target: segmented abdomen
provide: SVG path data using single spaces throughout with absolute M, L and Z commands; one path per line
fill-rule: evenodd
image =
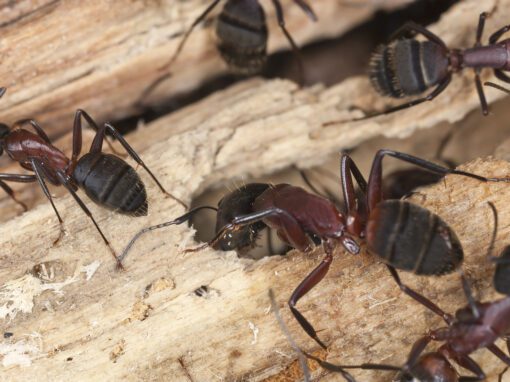
M 147 215 L 148 207 L 146 191 L 142 181 L 136 172 L 131 166 L 121 159 L 111 154 L 97 153 L 87 153 L 78 162 L 73 175 L 78 184 L 94 202 L 101 205 L 121 213 L 137 216 Z
M 387 45 L 380 45 L 371 58 L 369 75 L 374 88 L 382 95 L 398 98 L 422 93 L 427 89 L 441 82 L 446 76 L 448 72 L 448 59 L 446 53 L 440 45 L 429 41 L 419 41 L 412 39 L 395 40 Z
M 367 243 L 369 250 L 377 255 L 385 262 L 399 269 L 405 270 L 424 275 L 439 275 L 451 272 L 459 266 L 463 259 L 463 251 L 460 243 L 456 235 L 440 217 L 421 207 L 404 201 L 396 200 L 391 200 L 380 203 L 371 214 L 367 226 Z
M 218 48 L 223 58 L 234 72 L 245 75 L 251 75 L 260 72 L 265 64 L 268 34 L 264 12 L 258 1 L 248 0 L 237 0 L 233 1 L 228 1 L 219 16 L 216 28 L 218 40 Z

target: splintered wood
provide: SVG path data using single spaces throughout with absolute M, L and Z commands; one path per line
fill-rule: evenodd
M 272 377 L 284 381 L 286 371 L 295 378 L 300 372 L 289 366 L 296 357 L 269 309 L 268 289 L 273 288 L 284 319 L 299 345 L 311 352 L 318 351 L 316 344 L 305 335 L 285 305 L 297 284 L 319 263 L 323 255 L 320 248 L 308 255 L 293 251 L 287 256 L 267 257 L 259 261 L 238 258 L 234 252 L 223 253 L 208 249 L 195 253 L 183 253 L 183 249 L 196 245 L 193 228 L 183 225 L 152 232 L 138 241 L 125 261 L 126 271 L 119 271 L 92 224 L 68 195 L 55 200 L 64 219 L 67 235 L 56 245 L 52 244 L 59 232 L 57 218 L 46 202 L 17 217 L 4 221 L 0 227 L 0 322 L 5 337 L 0 342 L 3 381 L 46 380 L 50 381 L 83 380 L 259 381 Z M 435 102 L 375 120 L 322 126 L 324 122 L 360 115 L 358 110 L 346 111 L 352 106 L 367 108 L 384 104 L 369 88 L 368 80 L 356 77 L 326 90 L 323 86 L 301 89 L 289 81 L 255 79 L 241 83 L 142 127 L 127 137 L 163 184 L 186 203 L 203 190 L 230 180 L 270 173 L 297 163 L 303 166 L 319 164 L 332 154 L 380 134 L 390 137 L 404 137 L 418 129 L 431 127 L 442 121 L 457 121 L 479 106 L 471 72 L 456 76 L 450 87 Z M 382 264 L 364 250 L 360 256 L 349 255 L 338 247 L 329 275 L 298 304 L 301 311 L 320 331 L 321 338 L 329 345 L 329 353 L 317 353 L 334 363 L 357 364 L 365 362 L 403 364 L 414 341 L 429 330 L 445 323 L 401 293 Z M 510 183 L 483 183 L 458 176 L 447 176 L 444 181 L 415 195 L 412 200 L 440 215 L 456 232 L 464 247 L 465 259 L 463 267 L 473 281 L 476 295 L 484 301 L 497 298 L 492 286 L 493 267 L 485 257 L 494 222 L 487 201 L 495 203 L 500 218 L 495 254 L 510 242 Z M 128 109 L 141 86 L 126 85 L 113 74 L 131 76 L 134 69 L 98 69 L 93 64 L 88 71 L 77 65 L 75 90 L 89 89 L 79 94 L 62 85 L 69 79 L 51 75 L 48 83 L 36 73 L 33 87 L 16 89 L 6 115 L 11 119 L 39 110 L 47 121 L 71 114 L 78 105 L 103 118 Z M 162 194 L 145 172 L 139 171 L 149 193 L 149 216 L 136 219 L 112 213 L 85 201 L 118 252 L 140 228 L 177 217 L 185 210 Z M 473 41 L 478 14 L 495 6 L 496 1 L 464 1 L 453 7 L 433 29 L 452 45 L 469 46 Z M 466 303 L 456 274 L 435 279 L 402 274 L 403 279 L 450 313 Z M 465 164 L 460 169 L 492 177 L 510 176 L 510 163 L 488 157 Z M 493 381 L 505 366 L 485 349 L 473 355 Z M 498 2 L 498 10 L 486 25 L 490 31 L 504 24 L 510 8 L 509 0 Z M 391 372 L 352 371 L 359 381 L 392 380 Z M 197 1 L 179 3 L 179 12 L 188 8 L 185 26 L 196 14 Z M 0 207 L 10 217 L 17 208 L 2 196 Z M 107 62 L 111 54 L 106 43 L 97 49 Z M 137 1 L 131 10 L 123 1 L 125 12 L 143 14 Z M 135 35 L 136 17 L 123 27 Z M 171 25 L 166 34 L 181 33 L 184 27 Z M 504 94 L 487 91 L 490 101 Z M 48 4 L 62 12 L 65 3 Z M 339 380 L 337 375 L 325 375 L 323 380 Z M 191 67 L 184 56 L 180 68 Z M 194 293 L 205 285 L 210 293 Z M 160 49 L 152 58 L 166 56 Z M 111 81 L 98 86 L 100 77 Z M 119 26 L 112 21 L 112 36 Z M 117 2 L 95 2 L 107 6 Z M 39 69 L 50 76 L 48 68 Z
M 211 2 L 210 0 L 139 0 L 127 2 L 123 0 L 90 1 L 78 3 L 46 0 L 34 2 L 23 1 L 11 2 L 1 8 L 0 21 L 2 27 L 2 64 L 0 68 L 1 86 L 8 87 L 8 93 L 0 103 L 3 121 L 12 122 L 20 118 L 33 117 L 43 124 L 50 137 L 69 131 L 74 112 L 78 107 L 91 111 L 99 121 L 120 119 L 140 112 L 140 106 L 133 105 L 140 100 L 147 106 L 160 102 L 174 95 L 190 91 L 206 81 L 225 73 L 227 69 L 216 49 L 213 34 L 214 23 L 208 22 L 196 28 L 181 55 L 172 68 L 172 77 L 162 83 L 148 99 L 139 100 L 140 95 L 152 82 L 169 71 L 165 67 L 186 30 Z M 329 0 L 314 0 L 312 4 L 321 22 L 313 23 L 292 0 L 283 1 L 287 26 L 299 45 L 311 41 L 338 36 L 366 20 L 378 9 L 392 9 L 407 4 L 411 0 L 372 1 L 360 6 Z M 270 30 L 269 52 L 290 48 L 289 43 L 278 27 L 271 2 L 263 1 Z M 208 20 L 219 13 L 221 3 Z

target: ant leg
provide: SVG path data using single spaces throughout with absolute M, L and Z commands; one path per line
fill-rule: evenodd
M 450 83 L 452 77 L 452 73 L 450 72 L 443 81 L 439 83 L 437 87 L 430 93 L 426 96 L 394 107 L 391 107 L 381 112 L 373 113 L 365 115 L 365 116 L 348 120 L 340 120 L 327 122 L 323 123 L 323 126 L 328 126 L 340 123 L 349 122 L 355 122 L 373 118 L 383 115 L 391 114 L 392 113 L 418 105 L 427 101 L 431 101 L 443 92 Z
M 73 166 L 75 166 L 79 156 L 81 152 L 82 144 L 82 118 L 84 118 L 88 124 L 97 134 L 99 130 L 99 128 L 97 124 L 91 116 L 85 111 L 81 109 L 77 109 L 75 113 L 73 127 L 73 145 L 72 158 L 71 158 Z M 111 150 L 116 156 L 123 157 L 120 153 L 116 151 L 111 142 L 106 138 L 106 142 Z
M 477 305 L 472 293 L 471 287 L 469 283 L 462 270 L 463 269 L 459 269 L 458 272 L 459 272 L 461 277 L 461 281 L 464 293 L 469 306 L 471 309 L 473 315 L 477 320 L 480 316 L 480 313 Z
M 69 183 L 68 179 L 65 174 L 64 174 L 59 171 L 56 173 L 58 178 L 61 183 L 68 191 L 73 197 L 78 204 L 85 213 L 91 220 L 108 248 L 115 259 L 117 263 L 118 268 L 123 270 L 124 268 L 121 262 L 117 256 L 113 248 L 110 243 L 105 236 L 90 211 L 76 193 L 72 186 Z
M 402 368 L 404 372 L 412 374 L 411 370 L 418 361 L 420 356 L 428 345 L 433 339 L 428 335 L 418 339 L 413 345 L 406 362 Z
M 349 155 L 341 152 L 340 165 L 340 171 L 342 191 L 344 198 L 344 202 L 346 206 L 346 211 L 349 213 L 355 210 L 356 202 L 356 195 L 352 178 L 353 174 L 363 194 L 366 194 L 367 190 L 367 183 L 361 172 L 355 163 Z
M 490 36 L 489 41 L 490 44 L 495 44 L 501 37 L 501 36 L 509 31 L 510 31 L 510 25 L 506 25 L 496 31 Z
M 278 23 L 283 32 L 290 44 L 292 48 L 293 53 L 297 59 L 299 70 L 299 83 L 304 86 L 305 83 L 305 74 L 303 60 L 302 56 L 298 47 L 290 34 L 286 28 L 285 24 L 283 11 L 282 6 L 279 0 L 272 0 L 274 7 L 275 7 Z
M 203 13 L 198 16 L 189 28 L 185 33 L 178 46 L 176 50 L 168 62 L 167 62 L 158 69 L 160 71 L 168 67 L 172 66 L 178 57 L 186 42 L 188 38 L 196 26 L 205 19 L 210 12 L 216 7 L 220 0 L 214 0 L 205 10 Z M 153 81 L 148 87 L 146 87 L 139 98 L 134 104 L 139 107 L 143 107 L 143 100 L 152 93 L 157 86 L 167 79 L 171 77 L 171 72 L 167 72 Z
M 507 83 L 510 83 L 510 76 L 509 76 L 501 70 L 497 69 L 494 71 L 495 76 L 500 80 Z
M 0 186 L 8 195 L 12 200 L 18 204 L 23 208 L 25 212 L 28 210 L 26 204 L 16 199 L 15 192 L 4 182 L 7 181 L 17 182 L 24 183 L 28 183 L 37 181 L 37 177 L 35 175 L 21 174 L 0 174 Z
M 492 87 L 499 90 L 504 92 L 510 94 L 510 90 L 503 87 L 502 86 L 495 83 L 489 82 L 484 82 L 484 86 Z
M 196 26 L 205 19 L 210 12 L 216 7 L 220 0 L 214 0 L 205 10 L 203 13 L 198 16 L 186 32 L 183 37 L 179 44 L 177 49 L 169 61 L 159 69 L 162 69 L 173 64 L 177 58 L 184 46 L 188 38 Z
M 60 232 L 59 236 L 53 243 L 54 246 L 64 235 L 65 231 L 63 225 L 63 221 L 58 211 L 55 206 L 51 195 L 44 180 L 43 176 L 42 165 L 38 163 L 35 159 L 31 159 L 32 168 L 39 183 L 45 195 L 49 200 L 54 211 L 58 219 L 60 228 Z
M 139 238 L 141 236 L 147 232 L 173 225 L 179 225 L 187 221 L 197 212 L 203 209 L 210 209 L 215 211 L 219 210 L 217 208 L 209 206 L 202 206 L 193 209 L 181 216 L 171 221 L 159 224 L 145 228 L 139 231 L 131 240 L 122 253 L 118 258 L 121 263 L 124 260 L 131 248 L 134 244 Z
M 90 149 L 90 153 L 101 152 L 102 144 L 105 134 L 106 130 L 109 130 L 113 136 L 117 139 L 131 157 L 141 166 L 145 169 L 145 170 L 151 177 L 163 193 L 169 196 L 180 204 L 186 209 L 189 207 L 182 201 L 167 191 L 164 188 L 156 177 L 150 170 L 142 160 L 136 152 L 127 142 L 121 134 L 109 123 L 105 123 L 99 130 L 94 138 Z
M 318 20 L 318 18 L 313 10 L 309 4 L 304 0 L 294 0 L 294 1 L 303 11 L 312 21 L 317 22 Z
M 382 149 L 377 152 L 373 160 L 368 182 L 368 207 L 370 212 L 378 203 L 383 200 L 382 189 L 382 161 L 384 156 L 388 155 L 402 161 L 410 163 L 434 173 L 443 175 L 452 174 L 464 176 L 478 180 L 482 182 L 510 182 L 510 178 L 492 178 L 482 176 L 468 172 L 448 168 L 420 158 L 404 153 L 386 149 Z
M 490 345 L 486 348 L 491 352 L 508 366 L 510 366 L 510 357 L 503 352 L 497 345 L 493 344 Z M 508 346 L 508 342 L 507 340 L 507 344 Z
M 20 128 L 25 124 L 29 124 L 33 127 L 36 132 L 46 143 L 51 144 L 51 142 L 49 138 L 40 125 L 33 119 L 23 119 L 17 121 L 13 124 L 12 129 L 16 127 Z
M 503 375 L 506 373 L 509 368 L 507 367 L 499 374 L 498 378 L 498 382 L 503 382 Z
M 421 34 L 429 40 L 438 44 L 445 50 L 449 50 L 448 48 L 442 39 L 424 27 L 420 25 L 413 22 L 407 22 L 402 26 L 395 32 L 394 32 L 390 38 L 390 42 L 396 39 L 406 35 L 408 33 L 412 32 L 416 34 Z
M 459 377 L 459 382 L 478 381 L 482 381 L 486 379 L 486 375 L 481 368 L 471 357 L 467 356 L 461 356 L 456 354 L 451 351 L 447 351 L 447 354 L 458 364 L 462 367 L 470 371 L 477 376 L 473 377 L 474 376 L 463 376 Z
M 449 314 L 445 312 L 429 299 L 410 288 L 408 286 L 401 282 L 401 280 L 396 269 L 389 265 L 386 265 L 392 276 L 395 281 L 401 290 L 403 292 L 425 307 L 433 312 L 437 315 L 443 318 L 443 319 L 449 326 L 453 321 L 453 317 Z
M 483 32 L 485 25 L 485 21 L 487 17 L 487 13 L 486 12 L 482 12 L 479 17 L 479 21 L 477 29 L 476 38 L 474 47 L 478 47 L 482 45 L 481 40 L 483 33 Z
M 323 279 L 327 273 L 333 259 L 331 253 L 329 252 L 319 265 L 299 284 L 292 294 L 288 302 L 289 307 L 292 313 L 301 326 L 309 336 L 317 342 L 323 349 L 327 349 L 327 347 L 319 338 L 315 329 L 309 322 L 298 310 L 295 306 L 299 300 Z
M 475 81 L 477 92 L 479 97 L 483 115 L 486 116 L 489 114 L 488 106 L 481 81 L 480 76 L 481 69 L 479 68 L 478 68 L 474 70 L 475 74 Z

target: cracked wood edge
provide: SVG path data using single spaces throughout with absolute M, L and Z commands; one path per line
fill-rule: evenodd
M 0 75 L 9 91 L 0 103 L 3 121 L 11 123 L 20 118 L 33 117 L 45 124 L 50 137 L 61 134 L 70 128 L 74 111 L 78 108 L 89 110 L 101 121 L 124 118 L 140 111 L 133 106 L 147 85 L 160 75 L 160 68 L 170 58 L 186 29 L 211 1 L 207 0 L 135 0 L 127 3 L 121 0 L 95 1 L 83 2 L 78 6 L 72 2 L 39 0 L 35 2 L 22 1 L 3 6 L 0 13 L 2 30 Z M 291 0 L 285 0 L 284 5 L 287 25 L 299 45 L 316 40 L 337 36 L 366 20 L 378 9 L 387 9 L 406 4 L 409 0 L 378 1 L 359 7 L 326 0 L 315 0 L 313 5 L 320 19 L 319 23 L 312 23 Z M 226 68 L 215 49 L 211 23 L 206 27 L 197 27 L 172 70 L 174 76 L 162 84 L 147 104 L 160 103 L 174 95 L 191 91 L 205 81 L 225 73 Z M 269 52 L 288 48 L 288 43 L 274 20 L 274 9 L 270 2 L 264 2 L 270 28 Z

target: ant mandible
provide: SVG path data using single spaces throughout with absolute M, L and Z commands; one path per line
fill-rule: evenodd
M 186 208 L 184 203 L 166 191 L 158 180 L 133 149 L 111 124 L 105 123 L 100 129 L 90 116 L 83 110 L 76 110 L 73 129 L 73 146 L 71 159 L 51 144 L 49 137 L 35 120 L 31 119 L 17 121 L 11 128 L 4 124 L 0 124 L 0 155 L 5 151 L 11 159 L 19 163 L 24 169 L 34 172 L 34 174 L 0 174 L 0 185 L 14 201 L 26 209 L 26 205 L 16 199 L 14 192 L 5 182 L 20 182 L 27 183 L 37 181 L 51 204 L 60 224 L 60 235 L 54 243 L 58 242 L 64 233 L 63 221 L 54 203 L 46 182 L 59 186 L 64 186 L 91 220 L 120 267 L 123 268 L 114 250 L 87 207 L 76 193 L 79 186 L 96 203 L 119 213 L 135 216 L 147 215 L 148 209 L 147 195 L 144 184 L 134 169 L 122 159 L 114 155 L 102 153 L 102 146 L 107 130 L 115 137 L 134 160 L 147 171 L 163 193 L 170 196 Z M 80 157 L 82 145 L 82 117 L 97 132 L 88 153 Z M 27 123 L 34 129 L 35 133 L 22 128 Z M 5 93 L 5 88 L 1 88 L 0 96 Z

